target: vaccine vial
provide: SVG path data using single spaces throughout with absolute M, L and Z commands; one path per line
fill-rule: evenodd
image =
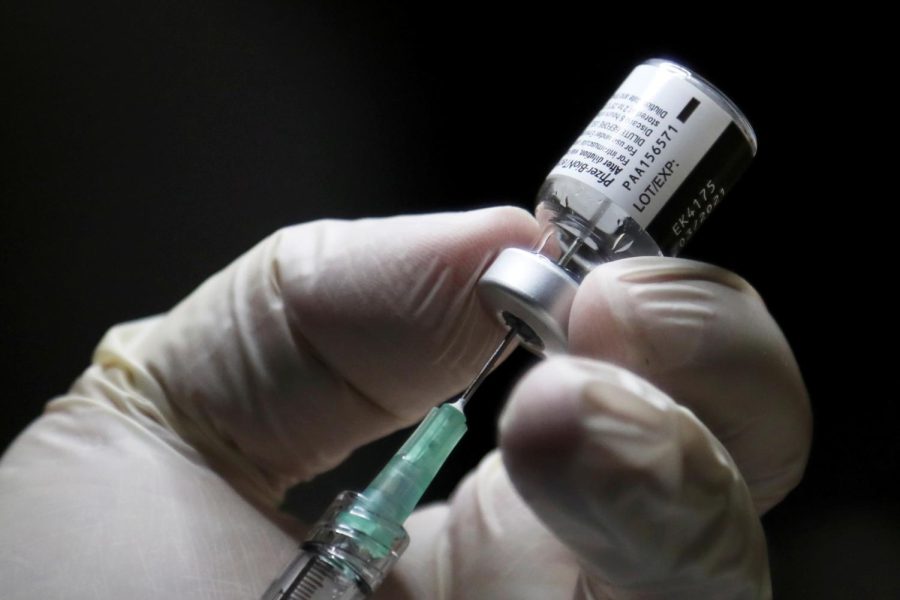
M 539 354 L 566 352 L 568 344 L 568 315 L 579 284 L 590 271 L 606 262 L 628 257 L 655 255 L 676 256 L 730 190 L 757 152 L 755 131 L 735 104 L 708 82 L 685 67 L 667 60 L 652 59 L 636 67 L 551 171 L 537 194 L 536 215 L 543 230 L 535 250 L 505 249 L 479 280 L 479 294 L 487 306 L 507 325 L 516 329 L 524 346 Z

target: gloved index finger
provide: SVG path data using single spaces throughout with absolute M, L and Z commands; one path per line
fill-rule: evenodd
M 108 368 L 140 370 L 160 385 L 161 394 L 138 390 L 138 395 L 148 395 L 183 436 L 230 461 L 246 461 L 277 491 L 332 467 L 357 446 L 407 424 L 464 386 L 502 334 L 502 329 L 482 307 L 472 291 L 483 268 L 502 247 L 531 245 L 538 229 L 533 218 L 520 209 L 494 208 L 470 212 L 354 221 L 322 221 L 280 230 L 202 285 L 161 320 L 146 323 L 138 336 L 131 332 L 126 342 L 113 331 L 100 348 Z

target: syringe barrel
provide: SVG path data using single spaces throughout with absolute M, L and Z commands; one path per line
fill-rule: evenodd
M 298 554 L 263 596 L 261 600 L 354 600 L 368 597 L 381 583 L 408 545 L 408 536 L 402 525 L 366 509 L 366 500 L 363 495 L 349 490 L 340 494 L 312 529 Z
M 363 600 L 369 595 L 365 588 L 361 587 L 356 577 L 347 577 L 342 570 L 317 552 L 301 549 L 281 576 L 270 587 L 263 596 L 261 600 Z

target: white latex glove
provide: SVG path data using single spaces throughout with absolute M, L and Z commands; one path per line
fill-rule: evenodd
M 503 246 L 529 246 L 538 232 L 533 217 L 512 208 L 465 213 L 347 222 L 324 221 L 282 230 L 256 247 L 164 316 L 116 327 L 102 340 L 90 369 L 11 446 L 0 463 L 0 576 L 4 599 L 256 599 L 294 554 L 303 528 L 274 509 L 287 486 L 337 465 L 353 448 L 412 422 L 467 383 L 502 334 L 474 297 L 473 286 L 484 267 Z M 419 510 L 406 524 L 413 542 L 378 596 L 386 598 L 663 598 L 755 598 L 769 595 L 764 539 L 757 515 L 780 499 L 800 479 L 811 432 L 805 391 L 788 346 L 757 295 L 739 278 L 710 266 L 677 259 L 632 259 L 601 267 L 585 281 L 573 307 L 571 339 L 575 353 L 602 359 L 556 358 L 543 363 L 522 379 L 500 426 L 503 462 L 495 452 L 462 484 L 450 502 Z

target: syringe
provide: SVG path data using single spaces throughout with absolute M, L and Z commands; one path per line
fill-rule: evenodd
M 408 538 L 402 524 L 412 512 L 450 453 L 467 430 L 463 409 L 483 381 L 516 338 L 516 330 L 511 328 L 474 379 L 456 401 L 433 408 L 413 433 L 362 493 L 342 492 L 314 527 L 307 541 L 302 544 L 299 554 L 263 596 L 263 600 L 347 600 L 366 598 L 381 582 L 407 545 Z
M 638 65 L 553 169 L 538 193 L 536 216 L 544 229 L 535 252 L 510 247 L 502 251 L 478 281 L 479 293 L 485 306 L 510 330 L 464 393 L 455 401 L 433 409 L 400 450 L 362 493 L 343 492 L 313 529 L 296 559 L 263 596 L 263 600 L 350 600 L 366 597 L 379 585 L 407 545 L 409 539 L 402 525 L 466 430 L 464 406 L 515 339 L 537 354 L 567 351 L 570 310 L 581 281 L 596 267 L 608 261 L 637 256 L 676 256 L 734 184 L 756 153 L 756 136 L 746 118 L 732 102 L 708 82 L 687 69 L 670 61 L 654 59 Z

